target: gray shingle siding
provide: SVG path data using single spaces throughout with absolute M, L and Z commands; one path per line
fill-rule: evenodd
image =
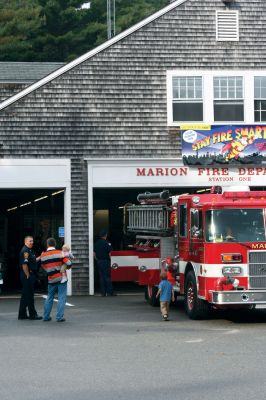
M 26 87 L 27 87 L 27 84 L 8 83 L 1 83 L 0 81 L 0 103 L 4 101 L 6 99 L 14 95 L 22 90 Z
M 193 69 L 197 68 L 210 69 L 262 69 L 266 68 L 265 35 L 264 22 L 266 7 L 265 0 L 236 0 L 231 7 L 240 11 L 240 42 L 216 42 L 215 21 L 216 10 L 224 10 L 225 6 L 221 0 L 188 0 L 183 4 L 91 58 L 7 108 L 0 113 L 0 140 L 4 143 L 2 151 L 4 157 L 40 157 L 44 158 L 55 157 L 71 158 L 72 180 L 72 240 L 74 252 L 78 255 L 76 267 L 73 271 L 73 292 L 82 294 L 88 291 L 88 244 L 87 178 L 85 157 L 123 157 L 127 158 L 134 157 L 176 157 L 181 155 L 180 139 L 175 128 L 167 127 L 166 70 L 171 69 Z

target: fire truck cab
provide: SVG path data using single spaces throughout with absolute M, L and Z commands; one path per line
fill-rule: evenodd
M 156 301 L 155 297 L 162 270 L 166 270 L 176 293 L 184 296 L 185 308 L 189 317 L 193 319 L 205 317 L 210 308 L 240 307 L 251 308 L 257 304 L 266 304 L 266 235 L 265 230 L 266 192 L 258 191 L 243 191 L 233 188 L 223 192 L 220 188 L 215 188 L 209 193 L 172 197 L 165 191 L 158 194 L 144 194 L 139 196 L 140 205 L 131 206 L 125 211 L 128 217 L 127 222 L 128 231 L 136 233 L 136 241 L 132 248 L 135 260 L 136 278 L 140 285 L 146 285 L 146 297 L 150 304 L 155 305 Z M 116 255 L 116 262 L 112 265 L 119 270 L 119 256 Z

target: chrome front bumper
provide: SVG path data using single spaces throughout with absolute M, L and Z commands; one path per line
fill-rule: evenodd
M 234 290 L 230 291 L 211 291 L 211 303 L 219 305 L 240 304 L 266 304 L 266 290 Z

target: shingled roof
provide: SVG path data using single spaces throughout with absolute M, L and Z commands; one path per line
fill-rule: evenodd
M 13 83 L 20 84 L 27 83 L 29 84 L 38 81 L 43 78 L 62 67 L 66 64 L 62 63 L 56 62 L 0 62 L 0 83 Z

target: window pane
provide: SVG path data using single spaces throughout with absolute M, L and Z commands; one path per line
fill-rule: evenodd
M 259 100 L 255 100 L 254 103 L 254 108 L 256 111 L 260 110 L 260 105 L 261 101 Z
M 228 82 L 229 88 L 235 88 L 235 78 L 233 77 L 229 78 L 228 77 Z
M 173 87 L 173 98 L 178 98 L 176 99 L 180 98 L 180 96 L 179 87 Z
M 243 92 L 241 88 L 237 88 L 236 91 L 236 98 L 241 99 L 243 98 Z
M 186 96 L 190 99 L 193 99 L 194 97 L 194 87 L 192 86 L 188 86 L 188 94 L 187 92 L 188 96 Z
M 243 78 L 241 77 L 236 77 L 236 87 L 242 88 L 243 86 Z
M 266 121 L 266 111 L 262 111 L 261 114 L 261 121 Z
M 203 104 L 201 103 L 173 103 L 173 120 L 176 121 L 203 121 Z
M 179 86 L 179 78 L 175 77 L 173 77 L 173 82 L 172 80 L 173 84 L 173 87 L 178 86 Z
M 229 97 L 227 98 L 234 99 L 236 95 L 235 93 L 235 89 L 233 88 L 229 88 L 229 94 L 228 92 Z
M 186 91 L 186 86 L 182 85 L 180 87 L 180 97 L 181 99 L 185 99 L 187 98 Z
M 235 103 L 231 102 L 216 102 L 218 101 L 214 102 L 214 117 L 215 121 L 244 121 L 244 106 L 242 102 Z
M 219 87 L 218 86 L 214 86 L 214 98 L 219 99 Z
M 260 112 L 259 111 L 255 111 L 255 122 L 260 122 Z
M 260 103 L 261 107 L 260 108 L 265 111 L 266 109 L 266 100 L 261 100 Z
M 179 224 L 179 232 L 180 236 L 184 236 L 183 237 L 187 236 L 187 209 L 186 205 L 182 204 L 180 206 L 179 215 L 179 219 L 180 223 Z
M 221 88 L 227 90 L 227 79 L 225 78 L 221 78 L 220 80 L 220 84 Z
M 266 100 L 266 77 L 254 77 L 254 97 L 258 99 L 261 98 L 265 98 Z
M 260 87 L 255 87 L 254 90 L 254 97 L 256 98 L 260 98 L 261 97 L 260 92 Z
M 266 98 L 266 87 L 261 87 L 260 98 Z

